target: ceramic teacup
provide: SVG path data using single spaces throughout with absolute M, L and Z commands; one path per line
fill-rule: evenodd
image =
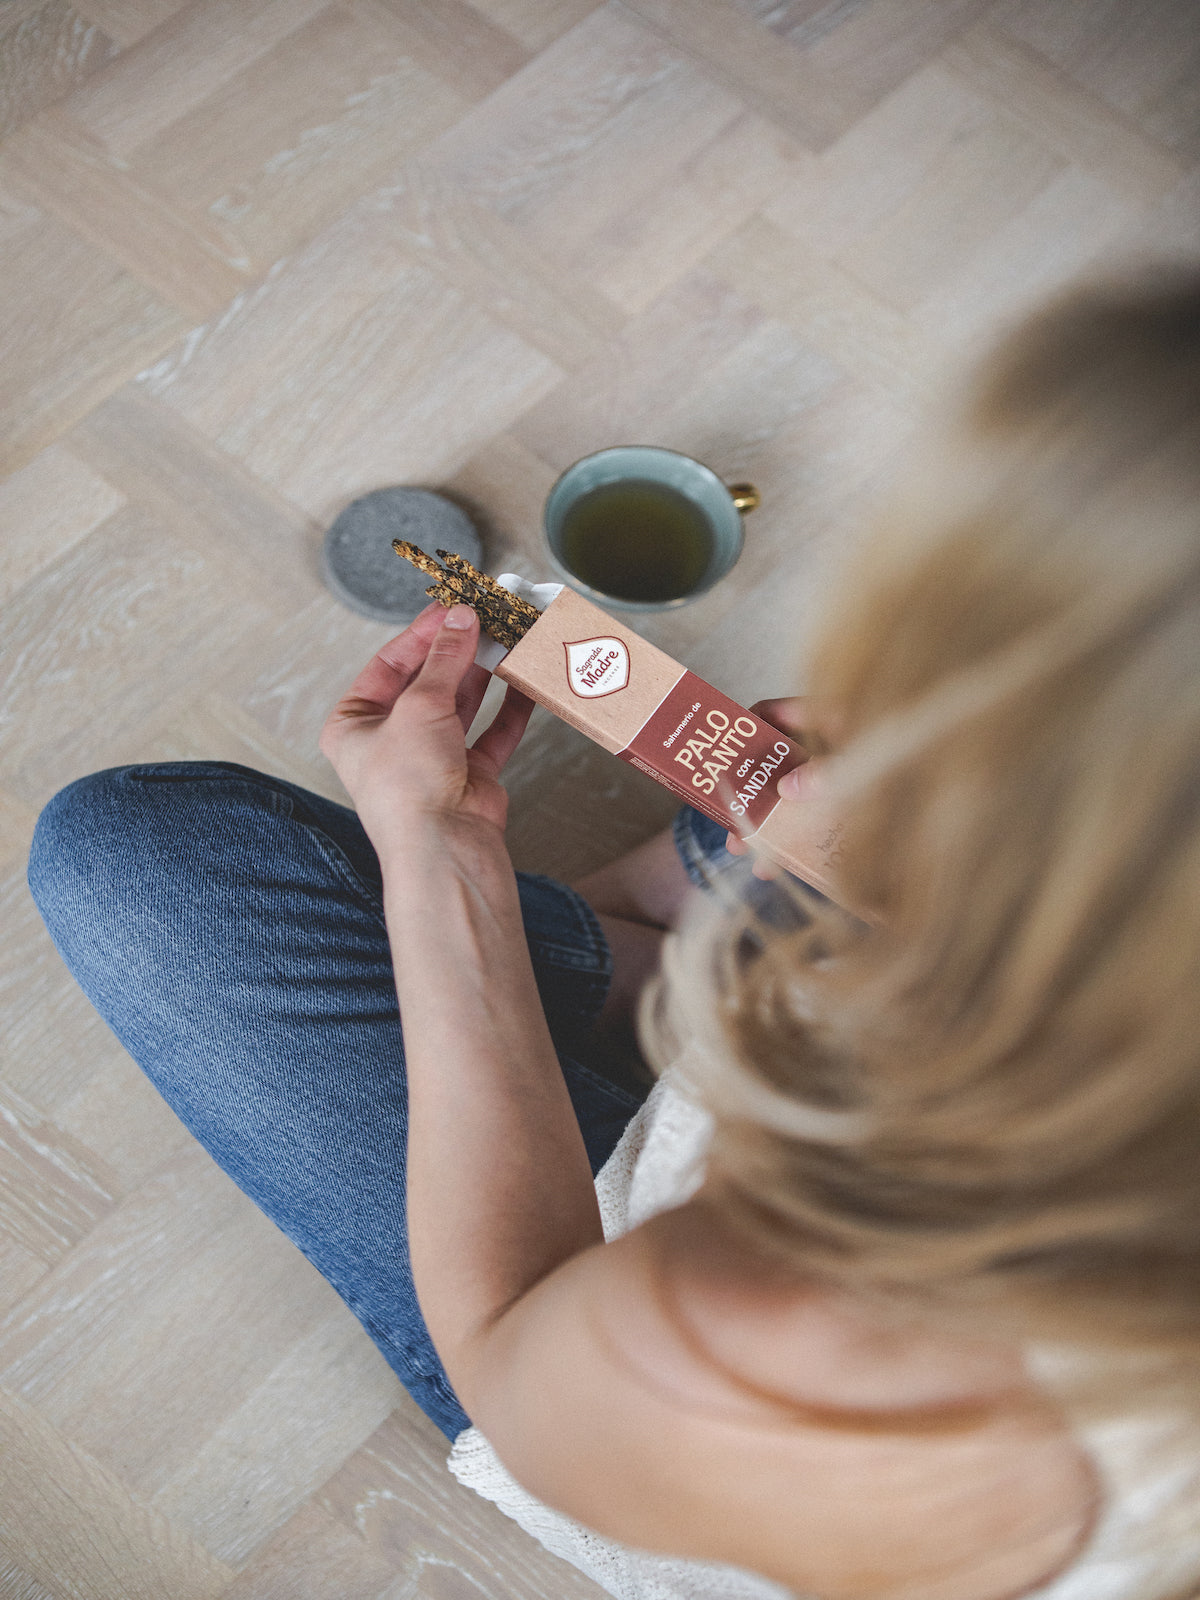
M 680 606 L 713 587 L 736 563 L 743 545 L 742 515 L 759 505 L 758 491 L 748 484 L 726 485 L 710 467 L 681 453 L 657 447 L 621 446 L 587 455 L 565 471 L 551 489 L 544 511 L 544 533 L 550 558 L 560 574 L 575 588 L 609 610 L 652 611 Z

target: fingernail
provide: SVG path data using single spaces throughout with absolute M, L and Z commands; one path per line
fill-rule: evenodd
M 450 629 L 461 630 L 467 629 L 471 626 L 474 614 L 471 608 L 465 605 L 456 604 L 449 609 L 446 617 L 445 626 Z

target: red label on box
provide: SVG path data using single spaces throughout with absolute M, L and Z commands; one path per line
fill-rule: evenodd
M 688 803 L 743 837 L 756 831 L 777 803 L 777 781 L 784 773 L 803 763 L 803 753 L 786 735 L 719 692 L 687 670 L 619 756 L 658 779 Z

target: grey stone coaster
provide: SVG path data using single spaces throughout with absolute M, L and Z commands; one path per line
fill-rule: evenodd
M 482 564 L 482 542 L 468 515 L 449 500 L 432 491 L 393 486 L 368 493 L 347 506 L 328 529 L 323 546 L 322 565 L 327 586 L 349 609 L 374 620 L 405 625 L 429 604 L 425 591 L 431 580 L 394 553 L 390 542 L 396 538 L 411 542 L 432 555 L 439 547 L 460 554 L 477 566 Z

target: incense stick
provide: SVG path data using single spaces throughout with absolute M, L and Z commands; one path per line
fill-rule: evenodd
M 425 592 L 445 607 L 460 603 L 470 606 L 479 617 L 482 629 L 510 650 L 542 615 L 536 608 L 499 584 L 460 555 L 440 549 L 435 553 L 444 566 L 411 543 L 396 539 L 391 542 L 394 551 L 435 581 Z

